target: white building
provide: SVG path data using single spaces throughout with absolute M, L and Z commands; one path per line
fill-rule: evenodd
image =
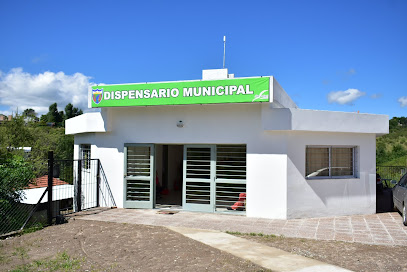
M 280 219 L 358 214 L 372 214 L 376 212 L 376 163 L 375 158 L 376 136 L 388 133 L 388 116 L 368 114 L 336 112 L 299 109 L 273 77 L 237 78 L 228 74 L 227 69 L 204 70 L 202 80 L 190 81 L 93 86 L 89 93 L 89 106 L 100 110 L 66 120 L 66 133 L 75 135 L 75 159 L 80 158 L 81 154 L 100 159 L 118 207 L 145 208 L 161 207 L 166 204 L 179 205 L 185 210 L 215 212 L 245 212 L 247 216 Z M 157 194 L 158 187 L 167 187 L 169 194 Z M 240 204 L 237 209 L 232 205 L 240 200 Z

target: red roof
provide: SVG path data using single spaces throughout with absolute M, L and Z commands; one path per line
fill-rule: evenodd
M 29 184 L 28 189 L 38 188 L 47 187 L 48 185 L 48 175 L 45 175 L 41 177 L 36 179 L 36 182 L 33 184 Z M 57 178 L 53 178 L 53 183 L 52 181 L 53 186 L 60 185 L 68 185 L 70 184 Z

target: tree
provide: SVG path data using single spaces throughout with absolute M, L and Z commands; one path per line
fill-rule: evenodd
M 48 115 L 46 114 L 42 115 L 41 114 L 40 120 L 41 122 L 46 123 L 48 122 Z
M 0 199 L 5 200 L 16 201 L 20 201 L 22 197 L 22 192 L 20 191 L 24 189 L 35 179 L 34 171 L 32 165 L 23 159 L 23 157 L 16 155 L 12 155 L 3 162 L 0 166 Z
M 32 164 L 23 158 L 24 151 L 18 147 L 29 146 L 33 139 L 30 129 L 26 124 L 23 116 L 16 115 L 12 120 L 7 122 L 0 127 L 0 219 L 0 231 L 13 231 L 19 229 L 28 215 L 28 210 L 23 207 L 26 207 L 18 204 L 22 200 L 23 194 L 23 190 L 27 187 L 29 183 L 33 181 L 35 176 Z
M 26 146 L 32 148 L 29 157 L 27 161 L 34 166 L 35 174 L 39 176 L 46 174 L 47 168 L 46 164 L 48 151 L 53 150 L 55 155 L 55 159 L 73 160 L 73 151 L 74 139 L 72 135 L 65 135 L 65 128 L 57 127 L 46 127 L 32 123 L 26 123 L 23 116 L 18 116 L 0 126 L 0 164 L 15 154 L 24 155 L 24 151 L 18 148 Z M 61 120 L 59 117 L 67 115 L 62 112 L 58 112 L 56 103 L 49 106 L 49 112 L 41 117 L 41 122 L 45 124 L 50 116 L 54 120 Z M 69 116 L 77 116 L 83 112 L 69 103 L 66 108 Z M 33 113 L 29 108 L 22 114 L 28 114 Z
M 63 121 L 63 114 L 60 114 L 63 112 L 58 112 L 57 103 L 54 103 L 49 106 L 49 111 L 47 114 L 47 121 L 53 123 L 59 123 Z
M 31 108 L 27 109 L 26 108 L 23 112 L 22 116 L 27 117 L 33 117 L 35 118 L 37 114 L 36 114 L 35 110 L 34 110 Z
M 33 139 L 33 135 L 29 129 L 26 125 L 23 116 L 16 115 L 12 120 L 5 123 L 5 129 L 4 142 L 1 143 L 7 148 L 16 148 L 20 147 L 29 146 Z
M 0 126 L 0 164 L 4 161 L 7 155 L 7 144 L 5 143 L 6 141 L 6 130 L 5 126 Z
M 39 119 L 36 115 L 38 114 L 31 108 L 27 109 L 25 109 L 23 113 L 22 114 L 22 115 L 24 118 L 26 122 L 35 122 L 39 121 Z
M 403 126 L 407 126 L 407 118 L 405 117 L 399 117 L 398 120 L 399 118 L 399 123 Z
M 65 121 L 64 120 L 64 112 L 63 111 L 59 111 L 58 116 L 58 123 Z
M 65 108 L 65 118 L 64 118 L 65 120 L 73 117 L 73 105 L 70 103 L 68 103 Z
M 65 108 L 65 111 L 64 120 L 66 120 L 73 117 L 83 114 L 82 110 L 81 110 L 76 107 L 72 107 L 74 106 L 70 103 L 68 103 Z
M 29 184 L 34 181 L 34 173 L 32 165 L 24 160 L 21 156 L 12 155 L 0 164 L 0 229 L 1 233 L 6 233 L 20 229 L 23 225 L 30 212 L 29 206 L 20 205 L 19 201 L 23 200 L 24 194 L 23 190 L 27 188 Z
M 402 145 L 398 144 L 397 144 L 393 146 L 392 151 L 392 156 L 395 158 L 401 157 L 406 155 L 406 150 Z
M 54 123 L 59 124 L 66 120 L 67 119 L 83 114 L 83 111 L 74 106 L 70 103 L 67 104 L 65 108 L 65 112 L 63 111 L 58 111 L 57 104 L 58 103 L 54 103 L 49 106 L 49 112 L 45 115 L 47 116 L 41 116 L 41 121 L 44 122 Z
M 54 151 L 55 159 L 60 160 L 73 160 L 73 155 L 74 137 L 71 135 L 65 135 L 65 131 L 64 128 L 52 127 L 43 127 L 39 126 L 34 128 L 33 129 L 33 134 L 36 135 L 35 139 L 31 145 L 32 149 L 30 156 L 30 162 L 32 162 L 35 168 L 36 174 L 37 176 L 41 176 L 47 174 L 47 165 L 46 163 L 49 149 Z
M 397 117 L 393 117 L 389 122 L 389 128 L 392 129 L 396 129 L 398 127 L 399 123 L 399 121 Z
M 382 164 L 382 163 L 387 161 L 388 159 L 388 155 L 386 149 L 386 144 L 383 142 L 377 142 L 376 151 L 376 163 L 378 164 Z

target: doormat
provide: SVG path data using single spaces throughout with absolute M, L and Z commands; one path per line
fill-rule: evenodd
M 163 214 L 172 215 L 178 213 L 178 211 L 167 211 L 161 210 L 156 213 L 158 214 Z

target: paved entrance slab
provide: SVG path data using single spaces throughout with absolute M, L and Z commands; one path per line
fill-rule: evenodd
M 298 272 L 316 272 L 320 271 L 339 272 L 351 271 L 339 267 L 301 256 L 289 253 L 284 251 L 251 241 L 225 233 L 213 230 L 205 230 L 180 227 L 168 227 L 168 228 L 185 236 L 203 243 L 236 256 L 252 262 L 273 271 Z
M 396 212 L 367 215 L 345 216 L 326 218 L 315 218 L 284 220 L 278 220 L 254 218 L 238 215 L 207 213 L 180 211 L 174 214 L 157 213 L 160 210 L 138 209 L 110 209 L 102 212 L 88 215 L 80 218 L 86 220 L 93 220 L 139 224 L 173 227 L 181 227 L 223 231 L 232 231 L 246 233 L 257 233 L 283 235 L 287 237 L 302 238 L 307 238 L 321 240 L 333 240 L 381 245 L 398 245 L 407 246 L 407 227 L 403 226 L 400 215 Z

